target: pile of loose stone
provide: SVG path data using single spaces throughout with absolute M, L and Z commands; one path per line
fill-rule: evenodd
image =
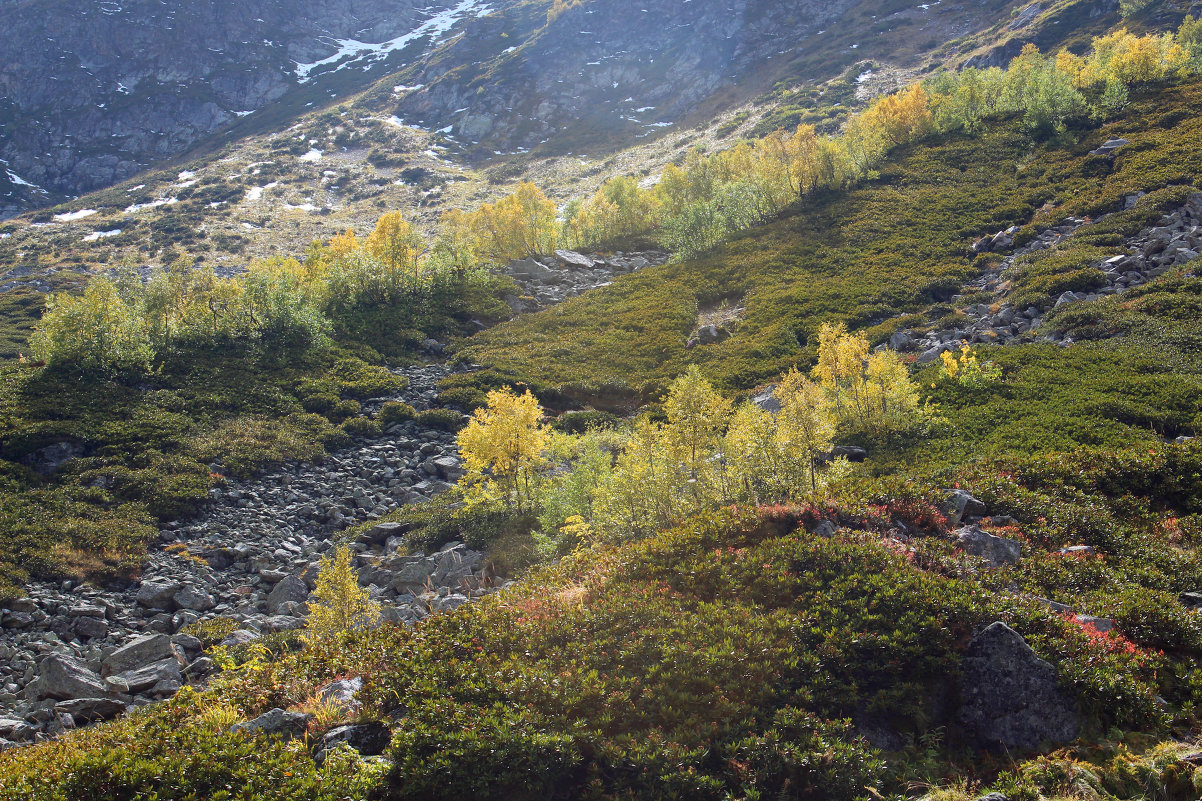
M 321 557 L 332 547 L 331 538 L 348 527 L 372 521 L 403 505 L 422 502 L 447 489 L 462 473 L 452 434 L 407 422 L 389 425 L 382 438 L 362 442 L 329 456 L 319 464 L 288 463 L 250 481 L 230 480 L 211 492 L 211 503 L 196 519 L 166 524 L 137 584 L 118 590 L 71 583 L 31 583 L 28 595 L 0 609 L 0 743 L 29 742 L 85 722 L 115 716 L 127 708 L 172 695 L 187 681 L 201 680 L 213 669 L 197 638 L 180 631 L 190 624 L 219 617 L 233 619 L 237 626 L 225 644 L 247 643 L 265 634 L 302 628 Z M 384 521 L 363 530 L 353 544 L 362 585 L 381 603 L 386 621 L 414 622 L 432 613 L 451 609 L 507 584 L 494 576 L 483 554 L 454 542 L 433 554 L 402 554 L 404 525 Z M 407 389 L 396 396 L 371 400 L 363 406 L 372 411 L 393 399 L 426 409 L 436 400 L 436 382 L 449 371 L 436 365 L 398 370 L 411 380 Z
M 618 251 L 611 255 L 585 254 L 566 250 L 556 250 L 553 257 L 528 258 L 510 262 L 504 271 L 515 280 L 525 293 L 525 297 L 507 296 L 506 300 L 515 314 L 535 311 L 555 304 L 589 290 L 608 285 L 616 276 L 667 262 L 670 253 L 660 250 L 629 252 Z
M 1038 330 L 1045 314 L 1035 306 L 1018 309 L 1006 301 L 1007 286 L 1004 275 L 1022 257 L 1056 246 L 1088 221 L 1071 217 L 1060 225 L 1044 231 L 1034 240 L 1008 253 L 999 265 L 982 273 L 969 287 L 976 292 L 993 293 L 998 303 L 969 304 L 959 310 L 968 318 L 956 328 L 924 334 L 914 331 L 899 331 L 890 339 L 890 347 L 899 351 L 919 351 L 918 364 L 934 362 L 943 351 L 959 348 L 960 343 L 1005 344 L 1036 341 L 1072 343 L 1057 330 Z M 1064 292 L 1056 299 L 1055 308 L 1070 303 L 1095 300 L 1124 292 L 1196 259 L 1202 246 L 1202 192 L 1189 197 L 1183 206 L 1165 215 L 1156 225 L 1141 231 L 1127 240 L 1119 253 L 1097 264 L 1106 281 L 1106 285 L 1089 292 Z M 978 241 L 972 247 L 977 252 L 1006 250 L 1013 243 L 1014 227 Z M 1124 208 L 1133 208 L 1144 192 L 1125 197 Z

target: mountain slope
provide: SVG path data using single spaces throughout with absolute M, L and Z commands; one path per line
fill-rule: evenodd
M 105 187 L 194 149 L 245 139 L 299 120 L 305 112 L 372 87 L 362 108 L 450 134 L 454 152 L 479 162 L 501 153 L 611 151 L 678 126 L 689 126 L 753 99 L 779 82 L 822 82 L 863 60 L 916 69 L 968 49 L 1020 5 L 1012 0 L 954 0 L 932 5 L 841 0 L 831 3 L 704 0 L 688 3 L 603 0 L 557 5 L 541 0 L 454 0 L 427 6 L 381 0 L 214 2 L 173 6 L 149 0 L 99 4 L 24 0 L 9 4 L 0 46 L 0 200 L 3 217 Z M 1039 15 L 1025 15 L 1006 35 L 1034 35 L 1027 27 L 1059 29 Z
M 381 62 L 398 63 L 420 58 L 458 25 L 496 7 L 479 1 L 430 5 L 382 0 L 214 2 L 174 4 L 145 0 L 105 3 L 22 0 L 6 8 L 6 24 L 0 34 L 0 155 L 13 175 L 60 197 L 102 188 L 193 147 L 213 132 L 228 128 L 245 115 L 291 107 L 291 114 L 372 80 L 366 71 Z M 0 185 L 0 197 L 12 188 Z

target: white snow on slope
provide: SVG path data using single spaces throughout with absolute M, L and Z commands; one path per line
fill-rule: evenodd
M 86 242 L 90 242 L 119 235 L 122 233 L 121 229 L 112 229 L 114 230 L 102 231 L 95 231 L 84 237 L 82 241 Z
M 160 198 L 153 201 L 141 204 L 134 204 L 124 209 L 123 214 L 129 214 L 136 213 L 145 209 L 174 204 L 178 202 L 178 198 Z
M 16 185 L 29 187 L 39 192 L 46 193 L 46 191 L 39 186 L 25 180 L 8 168 L 9 162 L 0 158 L 0 164 L 4 164 L 6 176 L 10 182 Z
M 331 39 L 328 43 L 339 48 L 332 56 L 310 63 L 297 63 L 295 73 L 300 83 L 309 82 L 312 71 L 322 67 L 337 64 L 333 71 L 339 71 L 357 62 L 367 61 L 372 62 L 384 59 L 392 52 L 403 49 L 414 41 L 427 37 L 438 38 L 445 34 L 459 21 L 472 16 L 481 17 L 492 11 L 487 2 L 479 0 L 461 0 L 453 7 L 439 12 L 408 33 L 381 43 L 367 43 L 352 39 Z
M 279 182 L 273 182 L 261 187 L 254 187 L 248 190 L 245 197 L 245 201 L 257 201 L 261 199 L 265 189 L 270 189 L 279 185 Z
M 96 209 L 84 209 L 72 212 L 54 215 L 54 219 L 59 222 L 70 222 L 88 217 L 97 213 Z

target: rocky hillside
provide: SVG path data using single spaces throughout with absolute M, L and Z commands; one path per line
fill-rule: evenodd
M 8 4 L 0 48 L 0 218 L 108 186 L 189 152 L 277 131 L 310 111 L 369 92 L 358 101 L 367 109 L 447 134 L 453 152 L 480 162 L 506 154 L 610 151 L 705 120 L 763 94 L 784 78 L 792 84 L 818 84 L 863 61 L 863 81 L 879 80 L 897 68 L 922 68 L 997 41 L 1053 43 L 1061 38 L 1062 6 L 1092 9 L 1086 21 L 1106 26 L 1118 18 L 1113 5 L 1069 2 L 1045 5 L 996 0 L 915 5 L 907 2 L 706 0 L 691 2 L 596 0 L 578 3 L 446 0 L 430 5 L 361 0 L 320 3 L 296 0 L 170 5 L 142 1 L 56 4 L 48 15 L 49 0 L 14 0 Z
M 270 0 L 256 2 L 162 3 L 144 0 L 104 3 L 23 0 L 7 5 L 0 49 L 0 157 L 7 165 L 0 193 L 6 212 L 104 187 L 187 150 L 216 131 L 230 129 L 254 115 L 286 119 L 370 80 L 372 68 L 400 65 L 423 56 L 470 21 L 505 4 L 463 0 L 429 5 L 415 2 Z M 45 190 L 45 194 L 22 192 L 29 184 Z

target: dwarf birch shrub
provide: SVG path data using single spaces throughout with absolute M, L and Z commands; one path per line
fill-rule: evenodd
M 308 622 L 304 637 L 310 645 L 329 645 L 339 643 L 352 633 L 376 625 L 380 618 L 380 605 L 371 600 L 368 590 L 359 586 L 357 573 L 353 567 L 349 546 L 342 545 L 335 548 L 333 555 L 322 558 L 310 608 Z

